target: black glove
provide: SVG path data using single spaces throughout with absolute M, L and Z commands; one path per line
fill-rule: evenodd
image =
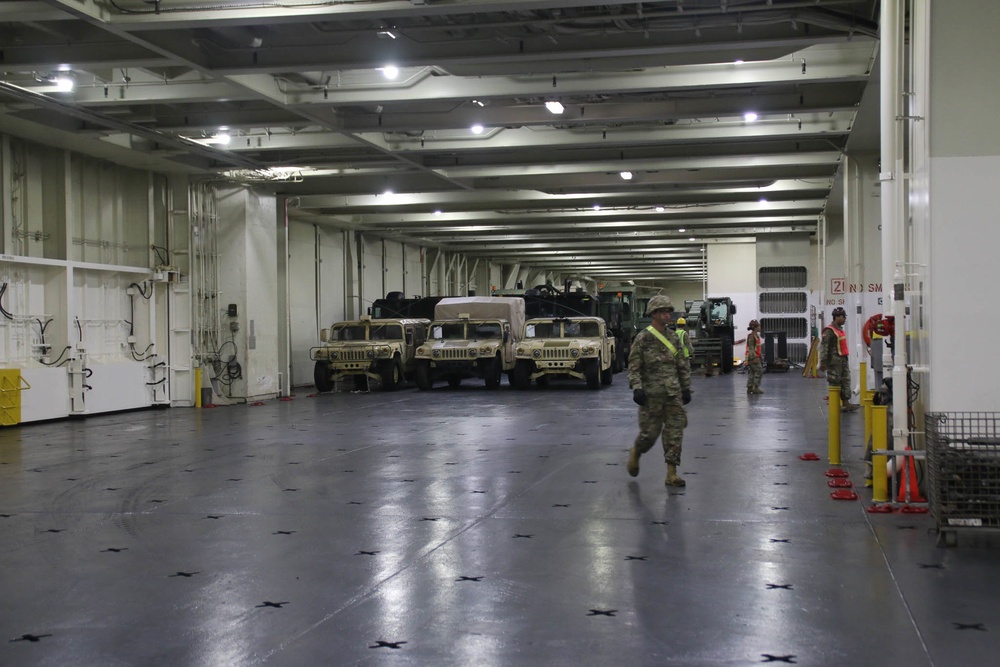
M 682 401 L 684 405 L 689 404 L 692 399 L 692 395 L 689 389 L 682 389 Z
M 645 392 L 641 389 L 635 389 L 633 392 L 633 401 L 640 406 L 646 406 L 646 396 Z

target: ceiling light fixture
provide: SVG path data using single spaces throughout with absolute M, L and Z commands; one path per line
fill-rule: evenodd
M 620 177 L 624 180 L 631 180 L 633 176 L 632 172 L 628 171 L 624 171 L 620 172 Z
M 601 210 L 601 206 L 598 204 L 594 204 L 593 206 L 593 210 L 595 211 L 599 211 Z
M 655 208 L 656 212 L 661 213 L 665 210 L 663 206 L 656 206 Z
M 744 120 L 747 122 L 755 122 L 758 118 L 758 113 L 750 111 L 744 114 Z
M 393 80 L 397 78 L 399 74 L 399 70 L 396 66 L 392 65 L 387 65 L 380 69 L 387 80 L 388 79 Z
M 483 126 L 479 124 L 475 124 L 470 128 L 472 133 L 476 135 L 480 135 L 484 132 L 484 128 Z
M 485 105 L 483 102 L 477 99 L 473 99 L 475 100 L 472 100 L 472 103 L 481 107 L 484 107 Z
M 397 37 L 392 31 L 388 30 L 380 30 L 376 33 L 378 37 L 392 39 L 396 39 Z
M 66 77 L 56 77 L 53 81 L 57 92 L 71 92 L 74 88 L 74 83 L 73 79 Z
M 565 107 L 558 101 L 551 100 L 545 102 L 545 106 L 547 110 L 553 114 L 558 115 L 564 113 Z

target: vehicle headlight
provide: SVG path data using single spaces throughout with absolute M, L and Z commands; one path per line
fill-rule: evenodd
M 541 350 L 536 349 L 532 351 L 532 357 L 538 360 L 541 356 Z
M 388 357 L 391 353 L 391 349 L 387 346 L 381 346 L 375 349 L 375 354 L 379 357 Z
M 580 356 L 580 351 L 576 349 L 572 349 L 570 352 L 571 357 L 575 358 Z
M 592 355 L 596 353 L 596 348 L 592 347 L 589 347 L 585 348 L 584 352 L 589 355 Z
M 492 351 L 490 347 L 486 346 L 484 346 L 480 348 L 480 353 L 486 356 L 490 355 Z
M 432 351 L 432 357 L 435 358 L 440 358 L 442 353 L 441 354 L 441 350 L 436 349 Z
M 468 353 L 471 358 L 476 358 L 478 355 L 478 351 L 474 348 L 470 349 L 469 349 Z

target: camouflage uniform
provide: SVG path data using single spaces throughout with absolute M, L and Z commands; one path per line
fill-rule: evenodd
M 819 360 L 821 365 L 825 365 L 828 384 L 839 388 L 843 404 L 848 404 L 852 395 L 850 372 L 849 357 L 841 356 L 839 352 L 839 342 L 837 334 L 829 326 L 823 330 Z
M 635 338 L 629 354 L 628 371 L 629 386 L 633 389 L 642 389 L 646 395 L 646 405 L 639 407 L 639 433 L 635 441 L 635 447 L 641 455 L 648 452 L 661 434 L 666 463 L 680 465 L 683 431 L 687 424 L 687 418 L 682 399 L 682 389 L 690 389 L 690 367 L 683 353 L 683 345 L 674 332 L 667 330 L 663 335 L 676 347 L 677 355 L 672 354 L 662 342 L 647 330 L 643 330 Z
M 747 367 L 748 375 L 746 388 L 748 394 L 760 393 L 760 384 L 764 371 L 762 359 L 756 354 L 760 347 L 760 335 L 752 332 L 748 335 L 747 344 Z

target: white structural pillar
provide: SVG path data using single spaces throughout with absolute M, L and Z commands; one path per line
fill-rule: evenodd
M 884 368 L 892 368 L 893 390 L 893 449 L 904 450 L 908 439 L 908 404 L 906 362 L 906 333 L 908 325 L 905 312 L 905 179 L 902 144 L 902 95 L 904 54 L 902 0 L 883 0 L 881 7 L 880 34 L 881 76 L 881 136 L 882 270 L 883 300 L 884 312 L 894 314 L 896 331 L 894 350 L 884 352 Z

